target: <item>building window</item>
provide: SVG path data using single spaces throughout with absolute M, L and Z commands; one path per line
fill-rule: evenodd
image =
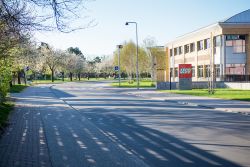
M 208 38 L 204 40 L 204 50 L 208 49 L 209 47 L 210 49 L 210 38 Z
M 190 46 L 190 52 L 194 52 L 195 50 L 195 43 L 191 43 Z
M 215 47 L 221 46 L 221 36 L 216 36 L 215 38 L 214 36 L 214 41 Z
M 220 64 L 216 64 L 215 67 L 215 73 L 216 77 L 220 77 Z
M 245 75 L 245 64 L 226 64 L 226 75 Z
M 226 42 L 226 46 L 233 46 L 233 40 L 227 40 Z
M 173 77 L 173 68 L 170 68 L 170 77 Z
M 185 45 L 184 46 L 184 51 L 185 55 L 187 53 L 189 53 L 189 44 Z
M 245 38 L 245 35 L 226 35 L 226 40 L 236 40 L 240 39 L 245 40 L 246 36 Z
M 199 65 L 201 66 L 198 66 L 198 75 L 199 79 L 201 77 L 203 77 L 203 65 Z
M 183 53 L 183 49 L 181 45 L 179 48 L 179 55 Z
M 192 66 L 192 77 L 195 77 L 195 66 Z
M 245 53 L 245 40 L 234 40 L 233 43 L 233 52 L 236 53 Z
M 178 68 L 176 68 L 178 67 L 174 68 L 175 77 L 178 77 Z
M 210 65 L 205 65 L 205 77 L 210 77 L 211 76 L 210 73 L 211 75 L 210 70 Z
M 199 41 L 197 43 L 197 51 L 202 50 L 203 50 L 203 40 Z
M 233 53 L 244 53 L 246 52 L 245 47 L 245 35 L 227 35 L 226 38 L 226 46 L 229 47 L 233 47 Z
M 172 57 L 173 53 L 172 54 L 172 49 L 170 49 L 170 57 Z
M 174 56 L 178 55 L 177 54 L 177 48 L 174 48 Z

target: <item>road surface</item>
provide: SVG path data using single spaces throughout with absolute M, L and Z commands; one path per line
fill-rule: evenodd
M 182 167 L 194 166 L 201 167 L 220 166 L 231 167 L 250 166 L 250 117 L 245 115 L 220 111 L 158 100 L 153 100 L 128 94 L 132 90 L 113 88 L 108 86 L 107 82 L 86 82 L 82 83 L 70 83 L 51 85 L 40 85 L 28 88 L 23 93 L 15 95 L 17 106 L 10 119 L 10 125 L 0 140 L 0 166 L 46 166 L 61 167 L 65 166 L 82 167 L 92 166 L 103 167 L 123 166 L 128 167 Z

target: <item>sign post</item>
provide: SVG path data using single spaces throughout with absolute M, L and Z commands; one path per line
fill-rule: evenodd
M 123 47 L 123 45 L 117 45 L 118 51 L 118 67 L 119 81 L 119 88 L 121 85 L 121 76 L 120 63 L 120 51 Z
M 179 64 L 179 89 L 182 90 L 192 90 L 192 64 Z

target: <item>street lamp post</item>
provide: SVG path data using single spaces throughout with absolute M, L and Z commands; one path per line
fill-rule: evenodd
M 118 68 L 119 82 L 119 88 L 121 85 L 121 77 L 120 64 L 120 49 L 122 49 L 123 45 L 117 45 L 118 51 Z
M 126 21 L 125 25 L 129 25 L 131 23 L 131 24 L 135 24 L 136 26 L 136 73 L 137 85 L 137 89 L 139 89 L 139 71 L 138 56 L 138 33 L 137 26 L 137 22 L 127 22 Z

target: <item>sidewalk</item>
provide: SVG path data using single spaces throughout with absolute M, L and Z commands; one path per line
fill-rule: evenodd
M 86 167 L 95 166 L 120 166 L 149 167 L 143 161 L 133 154 L 128 154 L 128 150 L 122 147 L 113 141 L 103 132 L 99 130 L 97 126 L 90 121 L 85 116 L 56 96 L 60 95 L 61 97 L 72 96 L 66 92 L 62 92 L 58 91 L 54 92 L 50 89 L 50 85 L 36 85 L 28 88 L 18 94 L 12 94 L 12 97 L 16 99 L 15 106 L 15 110 L 11 113 L 9 122 L 10 124 L 0 139 L 0 167 L 52 167 L 75 167 L 82 166 Z
M 152 90 L 151 90 L 142 89 L 138 91 L 138 90 L 126 92 L 129 94 L 146 98 L 149 98 L 155 100 L 162 100 L 175 103 L 188 105 L 197 106 L 205 108 L 214 109 L 229 112 L 240 113 L 246 115 L 250 115 L 250 102 L 234 100 L 227 100 L 223 99 L 206 97 L 198 96 L 186 95 L 169 93 Z

